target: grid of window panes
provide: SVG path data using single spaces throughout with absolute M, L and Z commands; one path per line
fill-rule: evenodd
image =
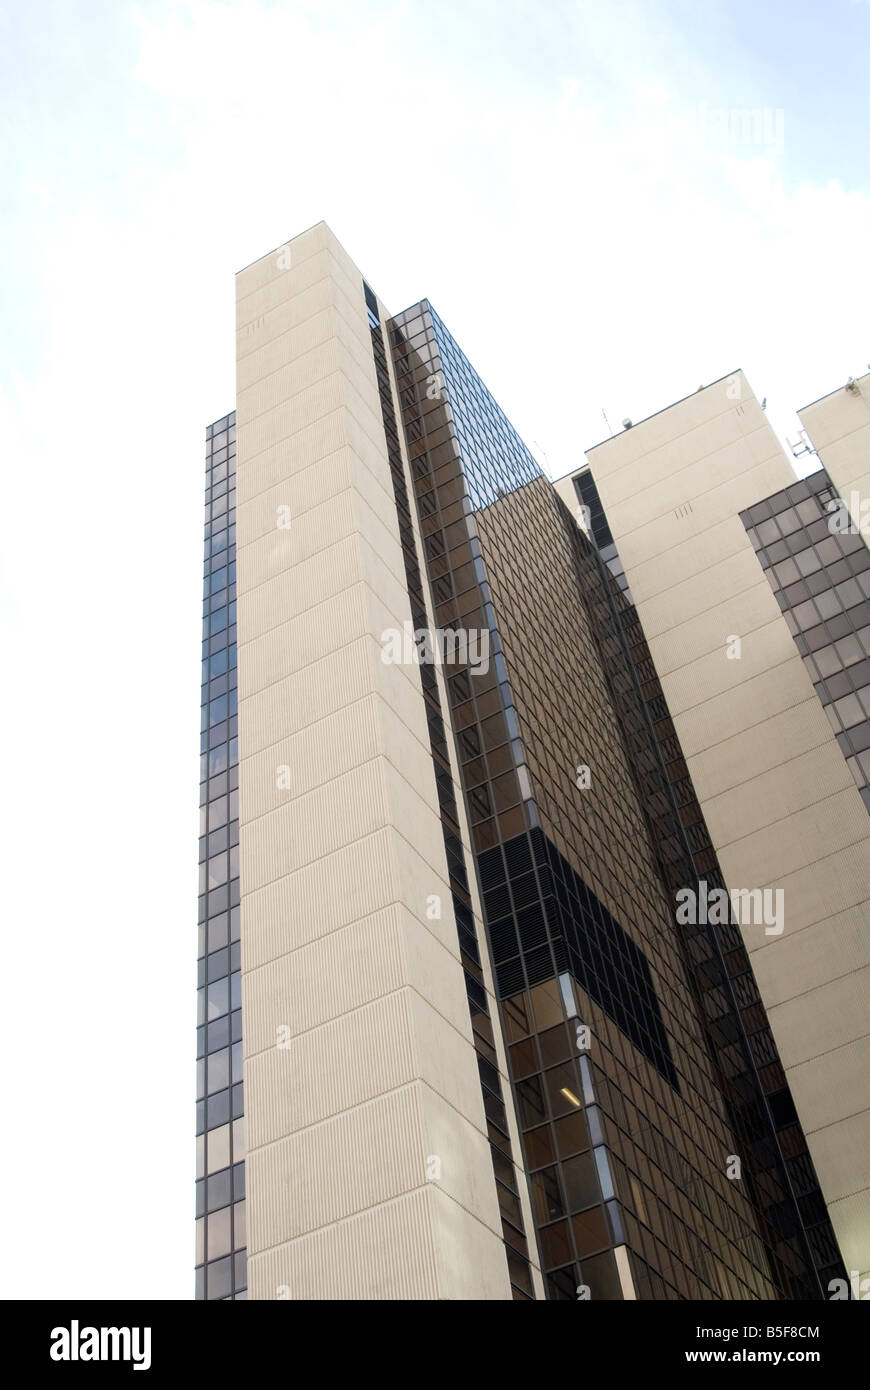
M 481 960 L 458 817 L 453 776 L 446 740 L 438 682 L 432 663 L 419 666 L 451 891 L 451 900 L 460 951 L 485 1114 L 508 1269 L 514 1300 L 534 1299 L 523 1216 L 519 1196 L 519 1179 L 514 1161 L 488 999 Z M 413 627 L 417 630 L 431 628 L 420 567 L 398 431 L 386 348 L 374 293 L 364 284 L 378 385 Z
M 590 1059 L 608 1083 L 596 1086 L 636 1284 L 644 1297 L 750 1298 L 775 1296 L 779 1278 L 773 1278 L 748 1184 L 728 1182 L 725 1171 L 727 1154 L 739 1151 L 724 1107 L 691 980 L 632 771 L 633 757 L 618 696 L 625 673 L 608 674 L 598 649 L 590 599 L 601 594 L 602 567 L 581 568 L 576 557 L 581 536 L 550 485 L 541 480 L 508 494 L 477 515 L 476 520 L 529 771 L 535 818 L 548 843 L 535 857 L 545 921 L 552 938 L 557 970 L 572 969 L 572 950 L 583 958 L 581 1016 L 592 1028 L 594 1043 Z M 633 1021 L 630 1029 L 590 986 L 610 972 L 620 980 L 620 954 L 596 957 L 601 938 L 587 923 L 603 909 L 629 935 L 648 963 L 675 1073 L 673 1080 L 659 1064 L 650 1019 L 623 988 L 621 998 Z M 500 973 L 507 1003 L 522 982 L 506 959 Z M 534 957 L 526 947 L 514 959 L 532 989 Z M 589 787 L 578 787 L 577 767 L 590 769 Z M 555 1271 L 567 1286 L 573 1274 Z M 687 1208 L 679 1192 L 692 1194 Z
M 477 374 L 428 301 L 418 306 L 419 329 L 415 324 L 412 310 L 401 316 L 410 347 L 416 348 L 423 329 L 423 313 L 429 328 L 428 337 L 438 350 L 432 369 L 433 381 L 426 386 L 429 391 L 438 389 L 438 374 L 442 378 L 448 414 L 466 466 L 465 480 L 469 497 L 474 508 L 485 506 L 503 492 L 542 475 L 542 469 Z
M 569 974 L 518 993 L 504 1003 L 504 1016 L 529 1168 L 531 1197 L 537 1221 L 550 1299 L 570 1301 L 577 1297 L 578 1277 L 592 1299 L 621 1300 L 623 1293 L 612 1249 L 626 1246 L 626 1233 L 594 1087 L 594 1075 L 589 1056 L 577 1054 L 578 995 Z M 650 1295 L 641 1287 L 640 1297 Z
M 630 766 L 617 713 L 598 657 L 555 492 L 538 471 L 528 480 L 528 457 L 481 421 L 486 443 L 467 458 L 458 439 L 448 373 L 442 373 L 443 325 L 438 338 L 425 304 L 394 319 L 391 340 L 427 566 L 440 627 L 486 628 L 493 637 L 489 672 L 453 675 L 446 681 L 492 954 L 500 953 L 491 927 L 511 933 L 516 958 L 496 972 L 506 1009 L 520 994 L 541 1076 L 521 1079 L 524 1131 L 564 1119 L 564 1089 L 581 1102 L 585 1092 L 577 1058 L 555 1062 L 571 1075 L 553 1090 L 545 1074 L 555 1059 L 530 992 L 569 970 L 569 934 L 560 924 L 560 912 L 572 914 L 554 884 L 549 844 L 609 915 L 610 931 L 600 917 L 597 936 L 574 914 L 578 948 L 590 962 L 604 943 L 612 959 L 594 971 L 597 980 L 619 979 L 620 966 L 612 953 L 620 928 L 649 963 L 651 980 L 678 1078 L 675 1086 L 649 1058 L 593 994 L 579 991 L 581 1014 L 593 1031 L 604 1142 L 586 1145 L 606 1151 L 614 1196 L 601 1189 L 595 1204 L 618 1199 L 621 1209 L 590 1220 L 608 1243 L 594 1255 L 572 1221 L 581 1214 L 559 1160 L 541 1181 L 549 1208 L 537 1207 L 538 1230 L 550 1297 L 573 1298 L 577 1284 L 597 1282 L 602 1297 L 621 1297 L 615 1250 L 625 1235 L 640 1297 L 777 1297 L 751 1198 L 726 1176 L 726 1156 L 735 1148 Z M 618 1003 L 657 1050 L 640 995 L 624 989 Z M 470 408 L 487 394 L 463 358 L 461 391 Z M 578 796 L 576 774 L 579 760 L 595 765 L 596 793 Z M 572 1218 L 566 1246 L 561 1228 L 545 1239 L 547 1227 Z M 580 1249 L 598 1263 L 588 1281 Z M 471 487 L 487 505 L 474 509 Z M 530 1096 L 540 1084 L 540 1112 Z M 566 1215 L 544 1219 L 560 1205 Z M 489 852 L 498 849 L 499 875 Z
M 590 470 L 587 468 L 575 475 L 573 481 L 579 504 L 587 508 L 589 515 L 589 530 L 601 557 L 630 602 L 631 597 L 621 558 L 613 538 Z
M 551 976 L 555 965 L 567 965 L 576 981 L 615 1022 L 647 1059 L 674 1087 L 679 1084 L 646 955 L 585 884 L 569 862 L 538 828 L 503 844 L 504 857 L 498 847 L 482 852 L 479 859 L 494 965 L 502 996 L 509 997 L 518 984 L 531 984 Z M 550 937 L 553 955 L 545 946 Z
M 824 468 L 741 513 L 741 517 L 810 676 L 862 798 L 870 812 L 870 552 L 860 531 L 851 521 Z
M 236 428 L 234 412 L 207 429 L 205 552 L 203 597 L 199 927 L 197 1065 L 196 1295 L 197 1299 L 246 1299 L 245 1159 L 241 1000 L 236 641 L 235 528 Z
M 780 1281 L 791 1297 L 817 1297 L 833 1277 L 842 1277 L 842 1264 L 827 1211 L 739 927 L 730 920 L 722 924 L 689 924 L 679 927 L 685 958 L 697 991 L 728 1114 L 748 1161 L 746 1172 L 762 1217 L 762 1233 L 780 1267 Z M 590 577 L 582 584 L 600 653 L 631 750 L 633 770 L 657 848 L 661 875 L 673 903 L 678 890 L 704 880 L 709 890 L 726 887 L 629 590 L 604 582 L 597 590 L 591 572 L 596 568 L 590 545 L 577 540 L 580 569 Z M 606 521 L 595 527 L 595 515 L 603 516 L 591 472 L 585 470 L 580 495 L 593 512 L 593 537 L 607 548 L 612 540 Z

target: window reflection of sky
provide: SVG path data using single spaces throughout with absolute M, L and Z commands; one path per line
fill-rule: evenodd
M 457 439 L 461 448 L 468 491 L 473 507 L 477 509 L 490 505 L 497 497 L 524 485 L 542 475 L 542 469 L 428 302 L 423 303 L 429 314 L 438 349 L 444 383 Z

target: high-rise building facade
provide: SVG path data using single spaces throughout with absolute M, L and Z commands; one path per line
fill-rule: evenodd
M 664 697 L 719 865 L 730 889 L 780 894 L 776 926 L 745 918 L 737 925 L 767 1019 L 750 1039 L 817 1259 L 837 1241 L 851 1276 L 866 1277 L 870 1263 L 870 822 L 870 552 L 867 547 L 870 419 L 870 377 L 863 377 L 798 413 L 806 433 L 799 451 L 822 465 L 799 480 L 741 371 L 734 373 L 588 451 L 589 466 L 556 484 L 566 502 L 586 504 L 599 547 L 610 546 L 648 642 L 649 666 Z M 797 1114 L 812 1164 L 789 1118 Z M 818 1222 L 823 1197 L 831 1224 Z M 757 1016 L 748 994 L 743 1014 Z
M 590 536 L 558 495 L 427 300 L 391 317 L 327 227 L 322 223 L 239 273 L 236 413 L 209 429 L 203 717 L 198 1295 L 206 1298 L 373 1299 L 820 1299 L 843 1268 L 806 1140 L 739 926 L 677 919 L 678 893 L 729 877 L 656 662 L 620 534 L 597 504 Z
M 244 1297 L 246 1267 L 244 1168 L 245 1139 L 244 1130 L 239 861 L 235 504 L 236 496 L 236 430 L 234 412 L 207 428 L 205 550 L 204 560 L 200 804 L 200 873 L 198 966 L 196 1296 L 204 1298 L 207 1267 L 210 1298 Z

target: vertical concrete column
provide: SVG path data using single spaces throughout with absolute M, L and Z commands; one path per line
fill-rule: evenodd
M 361 276 L 322 222 L 238 275 L 238 576 L 241 914 L 250 1297 L 346 1299 L 510 1298 L 510 1288 L 449 888 L 419 669 L 382 661 L 381 633 L 411 620 Z

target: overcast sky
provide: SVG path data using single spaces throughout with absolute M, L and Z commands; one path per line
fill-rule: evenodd
M 782 438 L 797 432 L 794 410 L 868 369 L 870 326 L 870 4 L 865 0 L 382 0 L 200 3 L 196 0 L 21 0 L 0 6 L 3 133 L 2 427 L 4 524 L 2 549 L 5 983 L 4 1296 L 191 1297 L 193 1253 L 193 1098 L 200 597 L 204 425 L 234 408 L 233 272 L 324 217 L 385 302 L 396 311 L 426 295 L 551 475 L 564 473 L 627 415 L 637 420 L 741 365 Z

